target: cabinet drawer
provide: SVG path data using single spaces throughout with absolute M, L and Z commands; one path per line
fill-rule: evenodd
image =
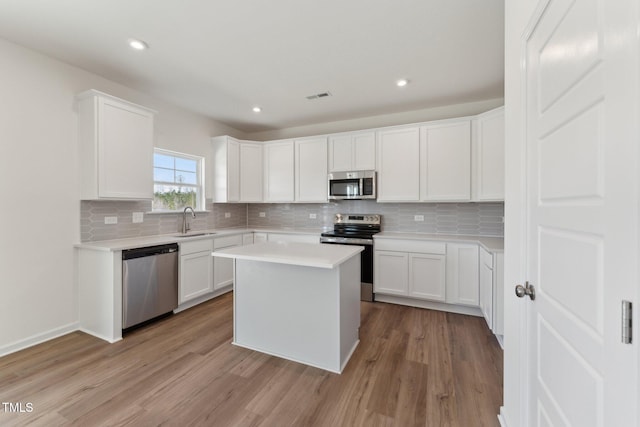
M 375 250 L 397 251 L 418 253 L 441 254 L 446 254 L 446 243 L 442 242 L 438 242 L 417 240 L 389 239 L 375 239 Z
M 222 237 L 218 237 L 214 238 L 214 249 L 218 249 L 227 247 L 236 246 L 242 245 L 242 234 L 228 236 Z
M 213 239 L 200 239 L 196 240 L 187 242 L 180 242 L 179 245 L 180 251 L 180 255 L 185 255 L 194 253 L 198 252 L 209 251 L 213 250 Z
M 485 248 L 480 248 L 480 260 L 482 264 L 486 265 L 489 269 L 493 270 L 493 255 L 489 252 L 484 249 Z

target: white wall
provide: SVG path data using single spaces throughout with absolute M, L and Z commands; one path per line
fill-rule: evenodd
M 503 105 L 504 99 L 494 99 L 490 100 L 425 109 L 369 117 L 304 126 L 246 134 L 245 138 L 251 140 L 264 141 L 326 134 L 406 124 L 474 115 L 484 112 Z
M 524 281 L 525 275 L 525 261 L 521 243 L 524 238 L 523 222 L 525 213 L 524 186 L 524 144 L 523 135 L 524 123 L 522 103 L 521 45 L 523 34 L 538 0 L 521 0 L 517 2 L 505 1 L 505 121 L 506 125 L 505 164 L 505 279 L 505 333 L 504 374 L 504 405 L 502 414 L 508 426 L 525 425 L 525 418 L 524 408 L 520 406 L 522 382 L 526 381 L 527 369 L 519 365 L 520 357 L 519 350 L 526 348 L 521 341 L 523 324 L 520 323 L 519 302 L 513 295 L 515 285 Z
M 76 157 L 77 147 L 77 117 L 73 98 L 77 93 L 92 88 L 156 109 L 156 146 L 205 156 L 209 154 L 209 139 L 211 135 L 227 134 L 242 136 L 238 131 L 199 115 L 193 114 L 85 71 L 0 39 L 0 171 L 2 190 L 0 212 L 0 355 L 75 328 L 77 319 L 76 291 L 74 287 L 73 245 L 79 242 L 79 204 Z

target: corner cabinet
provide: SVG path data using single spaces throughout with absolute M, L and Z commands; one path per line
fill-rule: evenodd
M 503 278 L 504 260 L 503 252 L 491 253 L 482 248 L 480 250 L 480 275 L 479 279 L 480 287 L 480 308 L 489 328 L 497 335 L 504 335 L 504 282 Z
M 236 202 L 240 202 L 240 142 L 234 138 L 227 136 L 212 138 L 213 152 L 213 203 Z
M 262 144 L 249 141 L 241 141 L 229 136 L 212 137 L 213 151 L 213 203 L 238 202 L 262 202 L 263 160 Z
M 449 243 L 447 246 L 447 260 L 446 283 L 447 291 L 446 302 L 451 304 L 464 305 L 476 307 L 480 306 L 479 283 L 479 246 L 476 244 L 453 244 Z
M 153 198 L 153 132 L 155 111 L 106 94 L 95 90 L 90 90 L 77 95 L 78 112 L 79 163 L 81 187 L 81 199 L 86 200 L 108 199 L 115 200 L 137 200 Z
M 473 121 L 472 168 L 472 201 L 504 201 L 505 171 L 505 129 L 504 106 L 477 116 Z

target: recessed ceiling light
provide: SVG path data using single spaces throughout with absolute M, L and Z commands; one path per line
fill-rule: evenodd
M 410 82 L 406 79 L 401 79 L 397 81 L 396 84 L 399 87 L 403 87 L 405 86 Z
M 258 113 L 260 113 L 262 111 L 261 108 L 262 107 L 256 106 L 252 108 L 253 112 Z
M 147 43 L 141 40 L 134 39 L 130 39 L 128 42 L 130 47 L 136 50 L 144 50 L 148 48 L 149 47 Z

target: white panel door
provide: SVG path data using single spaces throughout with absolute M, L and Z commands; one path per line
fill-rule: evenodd
M 623 344 L 620 337 L 622 300 L 637 301 L 638 268 L 638 59 L 640 51 L 637 38 L 638 2 L 634 0 L 549 0 L 534 19 L 525 40 L 527 187 L 527 216 L 526 279 L 535 286 L 536 298 L 518 301 L 527 312 L 528 360 L 521 360 L 520 367 L 528 369 L 528 410 L 530 426 L 638 426 L 638 344 Z

